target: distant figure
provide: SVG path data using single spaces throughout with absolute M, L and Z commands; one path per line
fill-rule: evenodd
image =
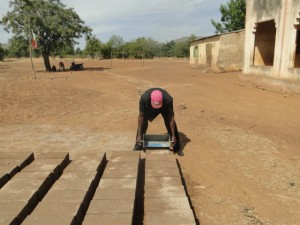
M 65 70 L 65 66 L 63 62 L 60 62 L 59 65 L 59 70 L 64 71 Z
M 52 66 L 52 71 L 55 72 L 56 72 L 57 69 L 55 65 Z
M 83 70 L 83 63 L 77 64 L 74 63 L 76 62 L 72 62 L 70 68 L 70 70 Z

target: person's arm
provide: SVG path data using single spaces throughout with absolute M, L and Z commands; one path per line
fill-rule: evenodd
M 172 114 L 169 116 L 169 120 L 171 132 L 172 139 L 170 140 L 172 141 L 171 145 L 172 149 L 173 147 L 177 142 L 177 140 L 175 134 L 175 123 L 174 114 Z
M 138 118 L 138 126 L 137 135 L 136 142 L 137 144 L 141 144 L 142 136 L 142 125 L 144 121 L 144 113 L 142 112 L 140 112 Z
M 171 140 L 172 142 L 170 147 L 173 148 L 175 144 L 176 144 L 178 140 L 176 139 L 175 130 L 175 120 L 174 115 L 173 102 L 173 98 L 168 94 L 167 93 L 165 100 L 166 108 L 169 115 L 168 117 L 169 119 L 169 124 L 171 131 Z

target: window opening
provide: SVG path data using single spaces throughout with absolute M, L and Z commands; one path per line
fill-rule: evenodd
M 193 56 L 194 58 L 198 58 L 198 46 L 195 46 L 194 49 L 194 54 L 193 52 L 194 55 Z

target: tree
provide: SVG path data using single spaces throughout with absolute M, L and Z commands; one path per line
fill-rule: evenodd
M 1 45 L 0 46 L 0 61 L 3 61 L 4 59 L 5 54 L 5 50 L 3 49 Z
M 156 56 L 160 57 L 160 52 L 161 44 L 158 43 L 158 42 L 151 38 L 146 38 L 144 41 L 144 54 L 145 58 L 152 58 Z
M 122 58 L 126 57 L 125 56 L 124 50 L 123 48 L 125 43 L 122 37 L 118 35 L 112 35 L 107 42 L 103 47 L 102 51 L 103 55 L 105 55 L 111 57 L 112 52 L 114 52 L 115 53 L 113 57 Z
M 111 46 L 112 50 L 115 51 L 122 51 L 122 47 L 124 44 L 125 43 L 122 37 L 118 35 L 112 35 L 109 39 L 107 43 L 107 45 Z
M 28 38 L 24 38 L 23 36 L 13 36 L 9 41 L 9 45 L 8 49 L 9 57 L 14 57 L 18 58 L 23 57 L 28 57 L 29 55 L 28 47 L 29 43 Z
M 190 50 L 190 42 L 196 39 L 196 36 L 194 35 L 189 36 L 191 37 L 186 37 L 178 40 L 178 41 L 175 42 L 175 46 L 173 48 L 173 56 L 181 58 L 188 57 L 189 57 Z
M 9 12 L 2 18 L 1 24 L 5 25 L 5 30 L 10 31 L 10 30 L 18 36 L 29 37 L 29 34 L 34 33 L 37 38 L 38 45 L 41 50 L 44 61 L 44 64 L 47 71 L 51 71 L 51 67 L 49 58 L 50 54 L 58 51 L 58 50 L 67 46 L 73 46 L 76 44 L 76 40 L 84 35 L 90 35 L 91 29 L 83 24 L 84 23 L 72 8 L 67 8 L 58 0 L 10 0 L 10 7 L 13 10 Z
M 213 26 L 216 28 L 215 33 L 220 33 L 229 32 L 237 30 L 244 29 L 245 25 L 246 7 L 246 0 L 231 0 L 225 5 L 221 4 L 220 9 L 220 11 L 222 15 L 221 19 L 221 23 L 213 20 L 211 20 Z
M 176 41 L 171 40 L 173 41 L 170 41 L 166 43 L 165 42 L 162 46 L 162 56 L 165 57 L 170 57 L 174 56 L 174 47 L 176 43 L 174 42 Z
M 80 54 L 81 56 L 83 52 L 78 46 L 75 51 L 75 54 L 79 56 Z
M 51 55 L 55 56 L 59 56 L 60 58 L 64 58 L 66 56 L 74 55 L 75 53 L 74 46 L 72 45 L 66 45 L 64 46 L 63 46 L 60 48 L 53 51 L 51 51 Z
M 91 56 L 93 58 L 95 58 L 95 56 L 100 55 L 101 51 L 101 45 L 102 45 L 100 40 L 99 40 L 94 36 L 87 38 L 86 45 L 84 51 L 85 54 Z
M 104 59 L 110 59 L 111 57 L 112 48 L 110 44 L 106 43 L 102 45 L 101 52 Z

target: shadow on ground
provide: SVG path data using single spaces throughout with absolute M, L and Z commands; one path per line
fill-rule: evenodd
M 181 141 L 181 150 L 185 150 L 184 149 L 188 142 L 189 143 L 191 141 L 183 132 L 179 132 L 179 136 Z

